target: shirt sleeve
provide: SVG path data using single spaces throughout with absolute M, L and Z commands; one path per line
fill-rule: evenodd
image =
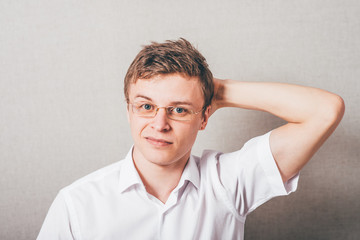
M 70 240 L 75 239 L 72 233 L 71 228 L 70 214 L 63 195 L 61 190 L 53 202 L 48 212 L 41 229 L 37 238 L 37 240 L 47 240 L 51 239 L 56 240 Z
M 278 196 L 287 195 L 296 190 L 299 176 L 298 174 L 284 184 L 270 148 L 269 139 L 271 132 L 264 135 L 254 138 L 248 141 L 241 150 L 232 153 L 222 154 L 218 155 L 217 168 L 221 185 L 225 189 L 228 200 L 234 206 L 237 213 L 244 217 L 262 204 L 274 197 Z

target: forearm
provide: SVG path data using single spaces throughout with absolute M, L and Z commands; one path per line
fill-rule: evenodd
M 320 89 L 289 84 L 280 83 L 258 82 L 245 82 L 230 80 L 217 80 L 217 92 L 215 96 L 216 108 L 227 107 L 237 107 L 256 110 L 265 111 L 277 116 L 289 122 L 296 123 L 302 123 L 318 117 L 322 114 L 322 117 L 336 117 L 337 113 L 340 109 L 338 105 L 341 104 L 341 98 L 334 94 Z

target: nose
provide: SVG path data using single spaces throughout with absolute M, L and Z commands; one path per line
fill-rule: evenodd
M 163 131 L 168 131 L 170 130 L 170 126 L 169 124 L 167 115 L 166 110 L 165 108 L 159 108 L 151 124 L 152 128 L 156 129 L 154 130 L 165 132 Z

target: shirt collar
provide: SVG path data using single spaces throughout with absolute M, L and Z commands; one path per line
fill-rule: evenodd
M 123 161 L 122 167 L 120 168 L 119 185 L 120 191 L 123 192 L 128 189 L 132 186 L 137 185 L 143 186 L 142 181 L 135 167 L 132 157 L 133 148 L 132 146 L 130 150 Z M 176 188 L 177 189 L 181 188 L 184 184 L 186 180 L 190 182 L 198 189 L 200 181 L 199 170 L 196 163 L 194 156 L 191 155 L 188 162 L 185 167 L 178 185 Z
M 198 189 L 199 189 L 200 178 L 199 171 L 197 164 L 195 160 L 194 156 L 191 155 L 188 162 L 185 167 L 178 185 L 179 188 L 184 184 L 186 180 L 190 182 Z
M 129 188 L 134 185 L 143 185 L 143 184 L 139 175 L 134 165 L 132 157 L 133 148 L 132 146 L 130 150 L 123 161 L 122 167 L 120 168 L 119 185 L 120 191 L 123 192 Z

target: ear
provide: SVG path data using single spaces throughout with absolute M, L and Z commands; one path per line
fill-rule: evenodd
M 129 105 L 127 102 L 127 108 L 126 106 L 127 112 L 126 110 L 127 118 L 128 122 L 130 123 L 129 110 Z
M 208 120 L 210 116 L 211 105 L 209 105 L 206 109 L 203 115 L 202 123 L 201 124 L 199 130 L 204 130 L 206 127 Z

